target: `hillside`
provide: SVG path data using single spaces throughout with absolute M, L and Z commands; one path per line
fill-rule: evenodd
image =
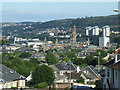
M 94 17 L 78 18 L 63 19 L 59 20 L 54 20 L 46 22 L 42 23 L 44 22 L 35 22 L 31 23 L 33 22 L 28 23 L 28 22 L 26 23 L 22 22 L 22 24 L 26 24 L 26 27 L 25 25 L 15 26 L 4 27 L 2 28 L 3 30 L 3 35 L 9 35 L 9 33 L 12 33 L 13 35 L 22 36 L 24 35 L 25 37 L 26 35 L 31 37 L 32 36 L 36 34 L 34 33 L 37 33 L 42 30 L 45 30 L 47 28 L 53 28 L 58 27 L 59 29 L 63 29 L 64 27 L 64 30 L 67 30 L 75 25 L 76 25 L 78 33 L 79 31 L 81 32 L 82 30 L 82 33 L 85 29 L 85 27 L 90 26 L 97 26 L 101 27 L 107 25 L 109 25 L 111 28 L 111 30 L 118 30 L 118 15 L 111 15 L 109 16 L 100 16 Z M 30 24 L 33 28 L 28 29 L 24 30 L 24 28 L 29 26 Z M 34 32 L 33 33 L 27 34 L 26 33 L 30 31 L 30 32 Z
M 73 27 L 71 26 L 76 25 L 78 29 L 79 28 L 84 29 L 85 27 L 90 26 L 97 26 L 101 27 L 105 25 L 108 25 L 112 27 L 113 28 L 117 26 L 115 25 L 118 25 L 117 19 L 118 21 L 118 15 L 111 15 L 109 16 L 101 16 L 93 17 L 79 18 L 74 19 L 73 17 L 73 19 L 69 19 L 55 20 L 43 23 L 38 26 L 35 25 L 37 24 L 34 24 L 32 25 L 38 28 L 48 28 L 57 27 L 62 28 L 60 27 L 68 28 Z

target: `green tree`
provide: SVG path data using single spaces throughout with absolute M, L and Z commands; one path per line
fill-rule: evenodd
M 7 43 L 9 41 L 5 40 L 1 40 L 0 43 L 0 45 L 3 45 Z
M 38 84 L 34 87 L 39 88 L 46 88 L 48 86 L 46 82 L 43 82 Z
M 64 62 L 68 62 L 69 60 L 69 58 L 65 57 L 63 57 L 62 60 Z
M 107 52 L 106 51 L 102 49 L 98 49 L 95 53 L 96 53 L 98 57 L 100 55 L 101 58 L 105 57 L 106 55 L 107 57 Z
M 19 53 L 17 52 L 15 53 L 3 53 L 2 56 L 3 59 L 2 63 L 8 67 L 15 70 L 16 71 L 22 75 L 27 77 L 30 73 L 30 71 L 34 71 L 37 66 L 39 65 L 39 61 L 38 61 L 35 59 L 30 59 L 30 61 L 25 61 L 21 58 L 18 56 L 22 53 L 20 51 Z
M 82 82 L 80 83 L 84 83 L 84 79 L 81 77 L 80 76 L 78 80 L 77 78 L 77 83 Z
M 20 55 L 21 58 L 26 58 L 31 57 L 31 54 L 28 52 L 22 52 Z
M 54 74 L 53 69 L 45 65 L 41 65 L 39 66 L 33 71 L 32 78 L 33 78 L 32 81 L 33 83 L 37 84 L 45 82 L 49 85 L 53 84 L 54 78 L 55 78 Z
M 116 50 L 113 49 L 109 49 L 107 52 L 111 54 Z
M 98 89 L 102 90 L 103 86 L 102 81 L 98 80 L 95 82 L 96 87 L 94 88 L 97 90 Z
M 58 63 L 58 58 L 51 52 L 47 52 L 46 57 L 45 55 L 46 61 L 49 65 L 50 65 Z

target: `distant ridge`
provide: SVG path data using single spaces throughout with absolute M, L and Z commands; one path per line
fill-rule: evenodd
M 62 27 L 66 28 L 70 28 L 74 26 L 75 24 L 77 28 L 79 28 L 83 29 L 88 26 L 97 26 L 101 27 L 105 25 L 109 25 L 111 28 L 115 29 L 118 24 L 118 15 L 111 15 L 109 16 L 99 16 L 93 17 L 79 18 L 75 18 L 77 19 L 73 18 L 67 19 L 55 20 L 49 21 L 42 23 L 41 22 L 39 26 L 36 26 L 34 22 L 34 27 L 35 26 L 38 28 L 51 28 L 56 27 L 61 28 Z

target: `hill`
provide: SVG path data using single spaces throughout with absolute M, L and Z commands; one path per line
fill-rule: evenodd
M 93 17 L 79 18 L 74 19 L 76 18 L 65 19 L 57 20 L 50 21 L 43 23 L 36 27 L 41 28 L 51 28 L 56 27 L 61 28 L 62 27 L 66 28 L 70 28 L 74 26 L 75 24 L 77 28 L 79 28 L 83 29 L 88 26 L 97 26 L 101 27 L 105 25 L 107 25 L 111 26 L 111 28 L 115 29 L 116 27 L 117 24 L 118 26 L 118 15 L 112 15 L 108 16 L 101 16 Z M 36 26 L 34 23 L 33 26 Z
M 24 37 L 28 36 L 29 37 L 37 35 L 35 34 L 42 30 L 53 28 L 59 27 L 57 28 L 61 29 L 68 30 L 68 29 L 73 27 L 75 24 L 77 28 L 78 33 L 79 32 L 83 32 L 85 29 L 85 27 L 90 26 L 97 26 L 102 27 L 106 25 L 109 25 L 111 28 L 111 30 L 118 30 L 118 26 L 119 26 L 118 23 L 118 15 L 112 15 L 108 16 L 99 16 L 93 17 L 77 18 L 62 19 L 60 20 L 54 20 L 46 22 L 23 22 L 20 24 L 26 24 L 26 25 L 10 26 L 1 28 L 3 29 L 3 35 L 5 35 L 5 36 L 10 34 L 11 33 L 13 35 L 22 36 L 26 36 Z M 23 28 L 29 27 L 29 25 L 33 28 L 29 28 L 25 29 Z M 29 32 L 33 32 L 29 34 L 26 33 Z

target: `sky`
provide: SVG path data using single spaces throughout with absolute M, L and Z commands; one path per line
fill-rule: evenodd
M 118 3 L 116 2 L 2 2 L 2 22 L 14 22 L 31 21 L 43 22 L 57 19 L 74 18 L 95 16 L 104 16 L 116 14 L 113 10 L 118 8 Z

